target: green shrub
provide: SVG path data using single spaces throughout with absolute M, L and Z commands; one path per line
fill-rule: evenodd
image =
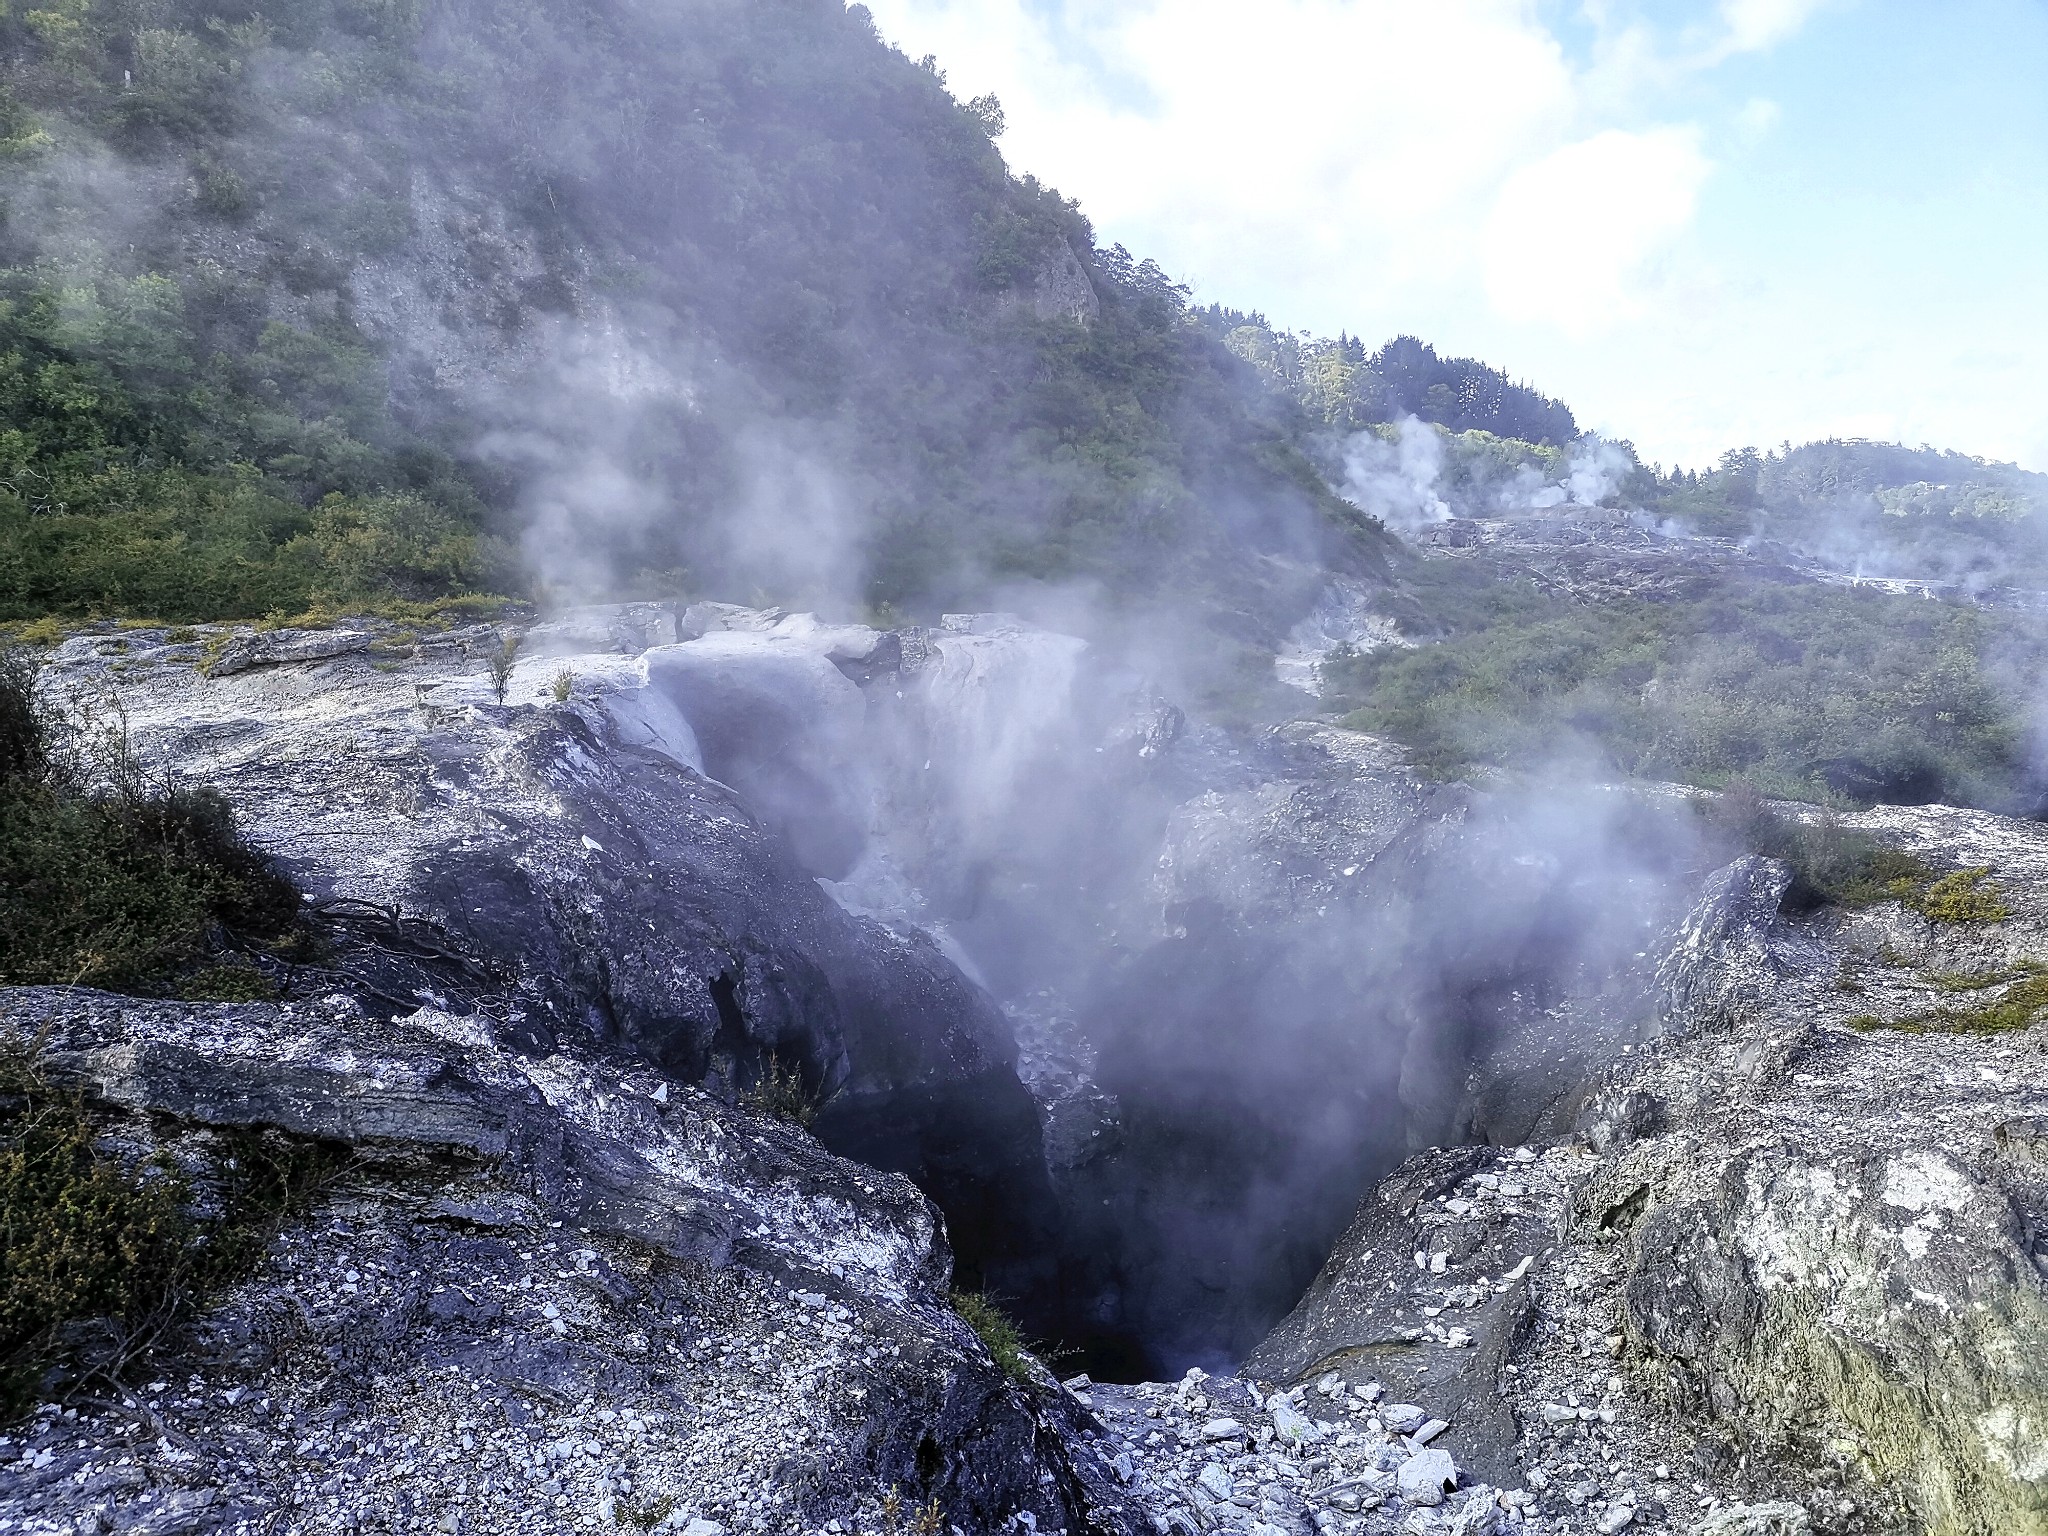
M 184 1175 L 150 1163 L 131 1165 L 103 1147 L 103 1128 L 79 1094 L 52 1086 L 39 1069 L 31 1042 L 0 1038 L 0 1420 L 12 1419 L 52 1392 L 112 1380 L 169 1334 L 208 1292 L 244 1273 L 259 1259 L 279 1223 L 298 1209 L 342 1166 L 337 1150 L 261 1132 L 236 1132 L 220 1137 L 212 1177 L 218 1192 L 204 1221 L 189 1214 L 190 1190 Z
M 1889 1019 L 1866 1014 L 1850 1021 L 1853 1026 L 1867 1030 L 1885 1029 L 1920 1034 L 1956 1033 L 1975 1034 L 2008 1033 L 2028 1028 L 2048 1010 L 2048 966 L 2027 961 L 2020 966 L 2000 972 L 1938 975 L 1926 979 L 1938 990 L 1951 993 L 1977 993 L 2003 986 L 2001 994 L 1975 1007 L 1940 1007 Z
M 989 1295 L 977 1292 L 954 1291 L 951 1296 L 953 1308 L 975 1333 L 1000 1369 L 1014 1381 L 1028 1387 L 1034 1385 L 1036 1378 L 1025 1338 L 1015 1323 Z
M 22 651 L 0 651 L 0 985 L 85 985 L 146 995 L 216 995 L 230 983 L 251 996 L 253 966 L 236 958 L 222 977 L 222 958 L 265 946 L 289 947 L 299 942 L 300 899 L 294 888 L 239 833 L 227 804 L 214 792 L 149 779 L 133 758 L 119 717 L 80 727 L 63 725 L 50 716 L 37 690 L 37 667 Z
M 1793 879 L 1783 901 L 1788 911 L 1801 912 L 1828 905 L 1850 908 L 1866 907 L 1888 899 L 1919 901 L 1921 894 L 1939 884 L 1935 871 L 1912 855 L 1887 847 L 1825 813 L 1812 822 L 1781 815 L 1754 786 L 1737 782 L 1710 799 L 1696 803 L 1711 831 L 1743 851 L 1777 859 L 1791 867 Z
M 486 658 L 495 698 L 501 706 L 505 703 L 522 640 L 518 633 L 509 631 L 502 636 L 498 645 L 488 652 Z
M 11 1418 L 31 1405 L 58 1353 L 65 1325 L 103 1317 L 130 1328 L 142 1325 L 166 1292 L 191 1239 L 174 1181 L 131 1171 L 95 1152 L 95 1128 L 76 1099 L 49 1092 L 18 1043 L 0 1047 L 0 1260 L 0 1416 Z

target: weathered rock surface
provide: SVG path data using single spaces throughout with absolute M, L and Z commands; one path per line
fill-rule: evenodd
M 1034 1106 L 1015 1075 L 1015 1047 L 999 1011 L 920 928 L 853 914 L 821 889 L 786 821 L 803 807 L 741 770 L 728 785 L 703 770 L 779 759 L 826 774 L 827 742 L 861 712 L 860 694 L 829 659 L 845 642 L 801 624 L 795 637 L 718 632 L 639 656 L 619 653 L 673 620 L 638 608 L 561 623 L 556 642 L 602 631 L 612 649 L 563 657 L 559 643 L 518 662 L 500 705 L 486 667 L 502 638 L 490 628 L 409 638 L 382 629 L 375 655 L 355 651 L 220 677 L 196 669 L 203 649 L 151 631 L 71 640 L 55 654 L 53 685 L 78 694 L 115 689 L 144 759 L 222 791 L 250 831 L 316 899 L 339 953 L 340 974 L 296 983 L 341 986 L 406 1012 L 424 1003 L 492 1014 L 505 1038 L 540 1052 L 566 1040 L 626 1051 L 729 1097 L 782 1069 L 825 1105 L 817 1130 L 830 1144 L 876 1165 L 911 1173 L 948 1209 L 956 1239 L 983 1261 L 990 1282 L 1022 1291 L 1044 1261 L 1051 1207 Z M 735 745 L 735 718 L 750 710 L 769 734 Z
M 2043 1532 L 2045 1519 L 2048 1027 L 1995 1028 L 2048 962 L 2048 831 L 1935 806 L 1849 818 L 1943 868 L 1992 866 L 2005 919 L 1941 925 L 1894 901 L 1854 914 L 1784 912 L 1785 870 L 1760 858 L 1717 865 L 1678 793 L 1559 785 L 1425 786 L 1387 745 L 1306 721 L 1252 738 L 1203 726 L 1059 640 L 986 614 L 894 634 L 712 604 L 578 615 L 534 635 L 500 705 L 484 672 L 495 631 L 439 636 L 201 680 L 197 647 L 147 632 L 72 642 L 60 659 L 68 686 L 119 682 L 145 751 L 222 788 L 320 896 L 340 974 L 301 977 L 301 993 L 342 985 L 373 1006 L 318 1027 L 426 1032 L 451 1066 L 332 1092 L 306 1024 L 280 1016 L 280 1090 L 199 1011 L 167 1009 L 132 1070 L 87 1050 L 66 1056 L 108 1102 L 188 1117 L 252 1115 L 373 1146 L 393 1113 L 464 1168 L 525 1157 L 558 1170 L 544 1188 L 427 1191 L 390 1167 L 316 1256 L 331 1269 L 370 1241 L 424 1274 L 465 1262 L 419 1246 L 451 1220 L 487 1231 L 523 1198 L 622 1274 L 631 1252 L 716 1275 L 734 1321 L 684 1395 L 738 1414 L 807 1324 L 774 1287 L 827 1238 L 747 1191 L 777 1186 L 774 1166 L 724 1164 L 709 1199 L 701 1164 L 628 1134 L 546 1140 L 562 1071 L 699 1082 L 711 1122 L 776 1059 L 828 1097 L 817 1128 L 833 1149 L 916 1174 L 1000 1289 L 1037 1287 L 1102 1338 L 1223 1365 L 1250 1350 L 1242 1375 L 1079 1390 L 1031 1453 L 1068 1502 L 1042 1514 L 1005 1482 L 961 1530 L 1133 1506 L 1160 1531 L 1281 1533 L 1689 1530 Z M 709 1439 L 691 1472 L 735 1521 L 784 1518 L 795 1505 L 745 1503 L 773 1468 L 719 1482 Z M 914 1219 L 856 1176 L 843 1207 L 887 1233 Z M 173 1047 L 216 1052 L 238 1091 L 196 1094 Z M 824 1481 L 877 1494 L 876 1461 L 847 1450 Z M 777 1454 L 840 1442 L 800 1415 Z M 596 1332 L 653 1339 L 660 1318 L 637 1312 Z M 486 1091 L 493 1141 L 451 1109 Z M 429 1359 L 425 1333 L 403 1337 L 393 1359 Z M 781 1288 L 857 1303 L 806 1277 Z M 881 1530 L 864 1504 L 841 1528 Z
M 372 638 L 368 633 L 343 629 L 329 630 L 287 630 L 261 631 L 233 636 L 204 666 L 208 676 L 227 677 L 260 666 L 320 660 L 367 651 Z
M 1657 966 L 1663 1034 L 1631 1048 L 1578 1095 L 1576 1135 L 1545 1152 L 1472 1149 L 1423 1155 L 1378 1187 L 1295 1313 L 1246 1361 L 1246 1372 L 1289 1383 L 1330 1371 L 1443 1405 L 1460 1465 L 1539 1492 L 1539 1510 L 1564 1518 L 1571 1506 L 1637 1527 L 1704 1519 L 1712 1530 L 1916 1530 L 1975 1535 L 2048 1530 L 2048 1170 L 2039 1133 L 2048 1092 L 2048 1024 L 1998 1030 L 1973 1012 L 2027 984 L 2047 938 L 2048 829 L 1978 813 L 1932 808 L 1872 811 L 1850 820 L 1948 865 L 1995 865 L 2004 921 L 1934 923 L 1898 903 L 1795 921 L 1779 913 L 1784 871 L 1754 858 L 1715 873 Z
M 0 1020 L 11 1037 L 41 1039 L 47 1073 L 101 1105 L 116 1142 L 205 1170 L 210 1130 L 264 1126 L 349 1149 L 348 1168 L 275 1241 L 255 1272 L 207 1309 L 193 1335 L 151 1363 L 158 1380 L 112 1400 L 39 1415 L 0 1444 L 0 1518 L 17 1531 L 542 1531 L 626 1528 L 752 1532 L 884 1529 L 883 1496 L 899 1489 L 907 1522 L 929 1504 L 960 1529 L 1133 1533 L 1143 1528 L 1074 1403 L 1009 1381 L 949 1306 L 950 1259 L 931 1207 L 907 1181 L 835 1159 L 799 1130 L 742 1113 L 648 1068 L 505 1050 L 486 1021 L 430 1010 L 388 1021 L 342 999 L 295 1005 L 157 1004 L 75 990 L 0 991 Z

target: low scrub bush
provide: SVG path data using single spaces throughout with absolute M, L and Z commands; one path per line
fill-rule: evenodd
M 105 1145 L 103 1127 L 79 1094 L 51 1085 L 40 1068 L 32 1041 L 0 1039 L 0 1422 L 16 1417 L 41 1399 L 98 1382 L 109 1384 L 159 1342 L 212 1290 L 248 1272 L 283 1220 L 298 1210 L 343 1166 L 338 1150 L 262 1132 L 233 1132 L 217 1139 L 208 1219 L 190 1215 L 191 1191 L 186 1175 L 158 1161 L 125 1158 Z
M 252 954 L 290 952 L 302 943 L 298 893 L 239 832 L 228 806 L 216 793 L 149 777 L 132 756 L 118 711 L 61 719 L 40 694 L 36 663 L 19 650 L 0 652 L 0 985 L 74 984 L 144 995 L 261 996 L 261 976 Z
M 1858 909 L 1892 898 L 1915 903 L 1940 883 L 1934 870 L 1916 857 L 1885 845 L 1826 814 L 1810 822 L 1781 814 L 1755 787 L 1739 782 L 1699 805 L 1711 831 L 1741 850 L 1783 861 L 1794 876 L 1783 905 L 1795 913 L 1830 905 Z

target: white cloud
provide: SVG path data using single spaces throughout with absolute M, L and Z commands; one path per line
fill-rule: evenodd
M 1759 51 L 1772 47 L 1796 34 L 1830 0 L 1722 0 L 1719 13 L 1727 34 L 1723 46 L 1727 52 Z
M 1765 139 L 1778 124 L 1782 117 L 1782 110 L 1778 103 L 1767 98 L 1758 97 L 1748 100 L 1735 115 L 1734 124 L 1737 137 L 1746 145 L 1754 145 Z
M 934 52 L 960 97 L 997 91 L 1010 124 L 1001 146 L 1012 164 L 1079 198 L 1105 241 L 1123 241 L 1211 299 L 1263 310 L 1278 324 L 1382 338 L 1407 331 L 1488 360 L 1570 401 L 1588 426 L 1634 438 L 1649 457 L 1702 464 L 1729 445 L 1865 428 L 2048 459 L 2027 389 L 2001 391 L 1986 373 L 1935 367 L 1940 324 L 1906 327 L 1874 268 L 1868 250 L 1848 250 L 1828 269 L 1825 231 L 1807 221 L 1808 252 L 1783 254 L 1751 170 L 1798 148 L 1774 100 L 1747 97 L 1742 61 L 1786 42 L 1822 11 L 1849 0 L 1693 0 L 1681 25 L 1651 28 L 1634 0 L 1579 0 L 1591 39 L 1576 53 L 1542 19 L 1557 7 L 1517 0 L 867 0 L 883 33 L 914 56 Z M 1716 206 L 1741 209 L 1742 228 L 1710 223 Z
M 1138 0 L 1094 7 L 1059 29 L 1023 0 L 873 0 L 879 25 L 913 52 L 936 51 L 958 94 L 997 91 L 1011 123 L 1003 147 L 1013 163 L 1076 195 L 1107 234 L 1151 255 L 1213 297 L 1289 295 L 1288 315 L 1305 323 L 1369 325 L 1408 287 L 1472 281 L 1485 222 L 1498 189 L 1524 162 L 1563 142 L 1579 112 L 1577 84 L 1560 45 L 1519 0 L 1270 0 L 1251 11 L 1238 0 Z
M 1496 311 L 1509 320 L 1550 325 L 1573 335 L 1595 334 L 1640 317 L 1647 306 L 1642 286 L 1646 265 L 1691 225 L 1709 167 L 1696 128 L 1662 127 L 1640 132 L 1608 130 L 1563 147 L 1515 172 L 1502 188 L 1486 228 L 1485 290 Z

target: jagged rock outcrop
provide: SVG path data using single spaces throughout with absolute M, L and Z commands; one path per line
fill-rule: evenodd
M 1665 1033 L 1627 1047 L 1576 1096 L 1576 1134 L 1541 1155 L 1470 1149 L 1424 1155 L 1379 1186 L 1299 1307 L 1247 1361 L 1245 1372 L 1290 1384 L 1329 1370 L 1459 1408 L 1443 1441 L 1475 1473 L 1535 1490 L 1538 1513 L 1598 1515 L 1602 1530 L 1704 1520 L 1715 1529 L 1924 1530 L 1955 1536 L 2047 1530 L 2048 1169 L 2040 1150 L 2041 1107 L 2048 1098 L 2048 1024 L 2032 1023 L 2047 920 L 2040 883 L 2048 831 L 1976 812 L 1890 808 L 1849 820 L 1949 867 L 1992 865 L 2002 919 L 1940 923 L 1898 902 L 1792 920 L 1778 908 L 1789 877 L 1769 861 L 1747 859 L 1713 874 L 1656 966 Z
M 290 636 L 247 647 L 272 662 L 218 677 L 200 670 L 205 645 L 153 631 L 74 639 L 55 653 L 50 686 L 75 695 L 116 694 L 142 759 L 223 792 L 250 833 L 314 899 L 332 937 L 340 975 L 299 977 L 294 986 L 339 985 L 407 1012 L 423 1003 L 491 1013 L 505 1038 L 543 1052 L 566 1040 L 633 1053 L 681 1079 L 735 1095 L 780 1069 L 823 1105 L 817 1128 L 830 1144 L 875 1165 L 910 1173 L 938 1198 L 991 1283 L 1024 1291 L 1045 1264 L 1051 1208 L 1034 1106 L 1015 1075 L 1015 1047 L 998 1009 L 920 927 L 852 913 L 819 886 L 792 816 L 824 814 L 787 791 L 799 772 L 830 782 L 832 725 L 861 710 L 860 692 L 833 668 L 835 635 L 801 641 L 726 633 L 628 656 L 615 642 L 652 622 L 630 610 L 601 624 L 559 625 L 513 670 L 501 705 L 488 669 L 502 637 L 489 628 L 407 638 L 378 625 L 376 649 L 303 660 Z M 759 719 L 756 736 L 737 742 L 736 713 Z M 735 785 L 707 776 L 705 759 L 734 773 Z M 787 771 L 764 784 L 759 765 L 779 760 Z M 607 648 L 563 655 L 578 638 Z
M 899 1492 L 906 1526 L 927 1506 L 961 1530 L 1135 1533 L 1144 1529 L 1076 1406 L 1049 1386 L 1012 1383 L 949 1305 L 950 1257 L 931 1206 L 907 1181 L 837 1160 L 799 1130 L 736 1110 L 651 1068 L 505 1049 L 491 1021 L 429 1009 L 391 1021 L 342 998 L 295 1005 L 157 1003 L 57 989 L 0 991 L 0 1022 L 13 1046 L 35 1040 L 48 1078 L 85 1092 L 126 1157 L 170 1159 L 203 1191 L 223 1155 L 212 1134 L 257 1126 L 347 1150 L 341 1169 L 279 1233 L 251 1274 L 206 1306 L 195 1329 L 150 1363 L 157 1380 L 62 1414 L 41 1413 L 0 1444 L 0 1514 L 22 1531 L 545 1531 L 625 1528 L 732 1533 L 888 1528 L 883 1497 Z

